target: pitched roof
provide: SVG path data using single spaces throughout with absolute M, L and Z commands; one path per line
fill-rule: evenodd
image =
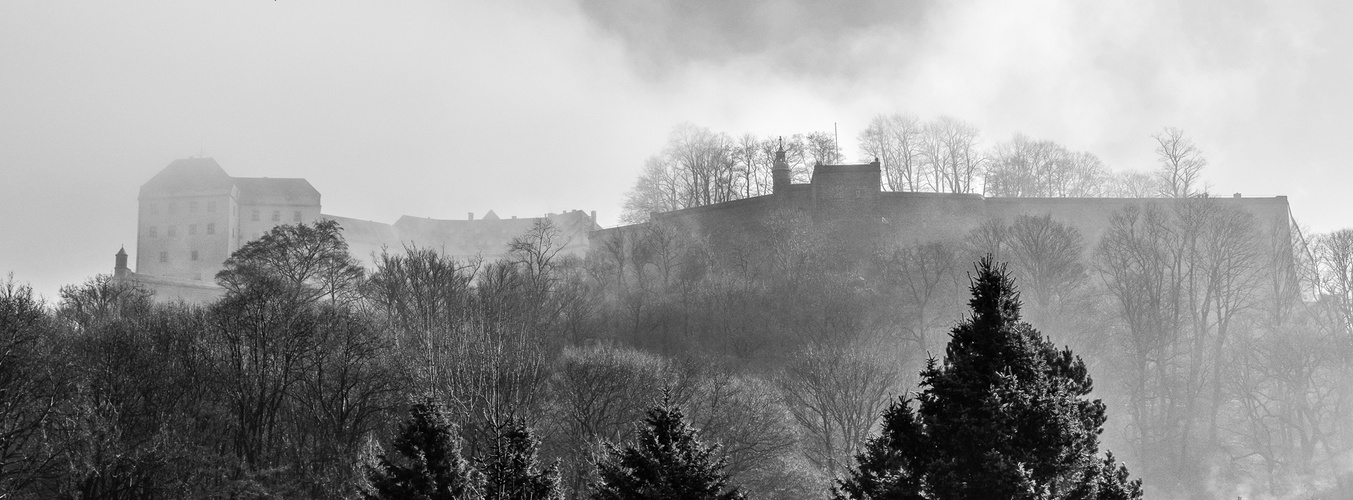
M 234 183 L 239 189 L 239 203 L 244 204 L 311 204 L 318 205 L 320 201 L 320 193 L 306 180 L 302 178 L 252 178 L 240 177 L 234 179 Z
M 228 194 L 234 185 L 234 181 L 213 158 L 209 158 L 176 159 L 140 187 L 140 197 L 185 195 Z

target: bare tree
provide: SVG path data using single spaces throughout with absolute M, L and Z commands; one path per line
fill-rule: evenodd
M 29 286 L 16 284 L 10 276 L 0 283 L 0 396 L 0 462 L 0 496 L 22 492 L 40 480 L 60 474 L 54 467 L 61 443 L 47 443 L 62 397 L 59 391 L 61 383 L 57 376 L 60 372 L 59 360 L 51 356 L 49 341 L 51 323 L 40 300 L 34 296 Z
M 350 254 L 341 233 L 342 229 L 336 221 L 326 219 L 310 224 L 283 225 L 275 227 L 266 234 L 235 251 L 223 264 L 223 269 L 216 274 L 216 281 L 229 292 L 237 294 L 249 294 L 248 287 L 278 287 L 273 291 L 284 292 L 289 300 L 304 303 L 326 300 L 338 303 L 349 303 L 359 298 L 359 287 L 364 278 L 364 270 Z
M 959 252 L 952 244 L 933 242 L 926 244 L 898 249 L 881 259 L 879 265 L 883 282 L 889 286 L 891 299 L 885 310 L 893 313 L 884 317 L 904 334 L 909 346 L 905 349 L 924 358 L 939 344 L 933 344 L 932 336 L 947 329 L 958 316 L 961 301 L 962 285 L 959 274 Z
M 996 146 L 985 170 L 985 194 L 989 196 L 1030 197 L 1088 197 L 1100 195 L 1104 190 L 1107 174 L 1101 161 L 1094 154 L 1073 152 L 1050 141 L 1037 141 L 1018 133 L 1009 141 Z
M 1157 143 L 1155 152 L 1160 163 L 1160 167 L 1157 174 L 1161 184 L 1161 196 L 1179 198 L 1191 196 L 1199 192 L 1200 175 L 1207 162 L 1192 140 L 1185 137 L 1182 130 L 1167 126 L 1163 131 L 1151 136 Z
M 1126 198 L 1146 198 L 1158 196 L 1161 192 L 1159 178 L 1148 173 L 1133 171 L 1123 171 L 1111 175 L 1108 180 L 1104 196 Z
M 592 472 L 589 465 L 604 441 L 619 441 L 635 423 L 668 376 L 669 367 L 666 360 L 634 350 L 604 346 L 585 348 L 566 347 L 558 361 L 550 385 L 553 397 L 552 420 L 558 428 L 549 434 L 555 437 L 551 441 L 557 455 L 565 457 L 564 481 L 571 491 L 578 492 L 586 485 Z
M 870 348 L 863 346 L 825 346 L 815 345 L 807 348 L 791 361 L 777 381 L 792 415 L 806 434 L 803 445 L 809 460 L 831 477 L 836 477 L 864 443 L 875 425 L 878 416 L 895 386 L 897 374 L 892 367 L 867 354 Z
M 814 132 L 804 137 L 805 158 L 804 164 L 835 164 L 840 163 L 842 156 L 837 139 L 833 133 L 823 132 Z
M 922 124 L 915 116 L 899 113 L 886 115 L 876 115 L 858 138 L 860 151 L 867 156 L 879 159 L 883 173 L 883 189 L 891 191 L 920 191 L 919 176 Z

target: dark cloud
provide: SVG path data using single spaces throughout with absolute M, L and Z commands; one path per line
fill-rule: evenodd
M 650 78 L 660 78 L 691 65 L 747 64 L 794 76 L 853 76 L 881 64 L 894 68 L 906 62 L 896 57 L 922 36 L 933 7 L 928 3 L 911 0 L 815 1 L 731 0 L 727 1 L 681 0 L 669 2 L 638 2 L 622 0 L 578 0 L 579 9 L 594 28 L 622 42 L 637 72 Z

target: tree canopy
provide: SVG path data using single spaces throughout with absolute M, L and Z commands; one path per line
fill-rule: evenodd
M 717 448 L 704 446 L 697 438 L 696 432 L 686 421 L 681 409 L 671 402 L 670 393 L 665 392 L 661 402 L 649 410 L 634 442 L 623 447 L 607 445 L 607 455 L 597 464 L 600 482 L 593 486 L 592 499 L 597 500 L 737 500 L 745 497 L 738 488 L 727 486 L 728 477 L 724 471 L 725 461 L 716 457 Z
M 953 329 L 943 363 L 932 359 L 921 375 L 923 391 L 916 397 L 916 410 L 907 398 L 899 398 L 884 413 L 883 431 L 857 458 L 858 465 L 838 486 L 836 498 L 982 499 L 987 498 L 1070 499 L 1140 498 L 1140 482 L 1128 481 L 1126 471 L 1111 458 L 1098 459 L 1098 436 L 1106 419 L 1104 403 L 1086 398 L 1094 386 L 1083 362 L 1068 349 L 1057 349 L 1029 324 L 1020 321 L 1020 298 L 1004 266 L 987 257 L 978 262 L 976 276 L 971 279 L 971 316 Z

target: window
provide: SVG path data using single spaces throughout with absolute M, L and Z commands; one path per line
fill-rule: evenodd
M 188 234 L 191 235 L 196 235 L 197 233 L 197 225 L 195 224 L 190 224 L 188 227 Z
M 293 221 L 296 222 L 301 222 L 302 220 L 302 212 L 300 211 L 294 211 L 293 216 Z
M 191 261 L 195 261 L 199 260 L 199 254 L 197 250 L 192 250 L 191 253 Z
M 176 227 L 175 225 L 172 225 L 168 226 L 167 231 L 168 236 L 172 237 L 176 236 Z
M 213 223 L 208 223 L 206 229 L 206 234 L 210 235 L 215 234 L 215 224 Z
M 279 210 L 274 210 L 272 213 L 272 221 L 277 222 L 281 221 L 281 211 Z
M 189 211 L 190 213 L 194 213 L 198 212 L 199 207 L 199 203 L 196 201 L 190 201 L 189 204 Z
M 214 201 L 208 201 L 207 204 L 207 212 L 215 212 L 216 210 L 216 202 Z
M 171 202 L 168 204 L 168 208 L 167 212 L 170 214 L 173 214 L 177 212 L 177 207 L 176 202 Z
M 168 258 L 168 252 L 163 251 L 159 253 L 159 262 L 163 263 L 167 262 Z
M 150 237 L 158 237 L 158 231 L 157 226 L 150 226 L 149 229 L 149 233 L 148 233 Z
M 260 210 L 256 209 L 255 209 L 253 210 L 252 211 L 252 215 L 251 220 L 254 221 L 259 221 L 260 219 Z

